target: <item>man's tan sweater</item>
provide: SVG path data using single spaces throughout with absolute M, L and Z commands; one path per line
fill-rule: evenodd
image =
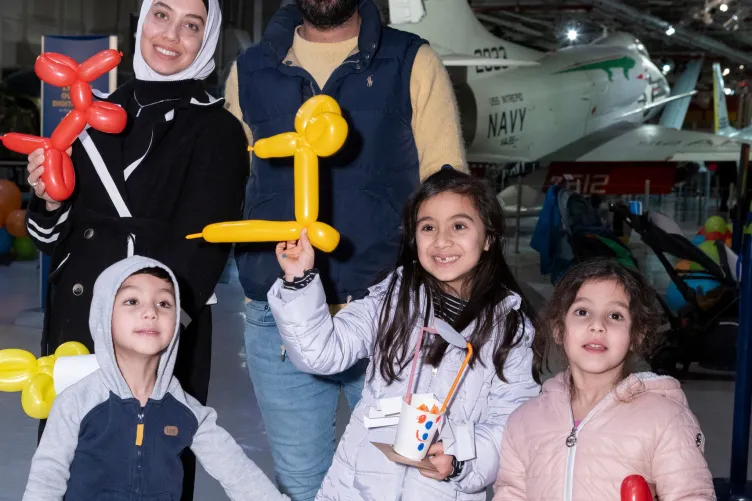
M 410 91 L 413 114 L 412 125 L 420 166 L 420 178 L 423 180 L 446 164 L 464 172 L 468 171 L 466 162 L 459 115 L 449 76 L 436 52 L 427 44 L 420 47 L 415 58 L 411 74 Z M 305 40 L 296 29 L 292 46 L 285 59 L 285 64 L 297 66 L 309 71 L 321 89 L 336 68 L 348 57 L 357 52 L 358 37 L 335 43 L 318 43 Z M 226 106 L 243 124 L 250 144 L 254 142 L 250 129 L 244 121 L 239 102 L 237 63 L 232 68 L 226 84 L 225 96 Z

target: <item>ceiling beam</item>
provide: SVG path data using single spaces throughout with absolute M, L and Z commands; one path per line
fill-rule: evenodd
M 734 49 L 716 40 L 681 26 L 673 26 L 675 32 L 671 37 L 666 36 L 668 41 L 673 38 L 684 45 L 703 49 L 711 53 L 722 56 L 734 62 L 752 65 L 752 55 Z M 593 6 L 633 24 L 638 23 L 656 30 L 665 32 L 672 24 L 664 20 L 644 13 L 617 0 L 590 0 Z

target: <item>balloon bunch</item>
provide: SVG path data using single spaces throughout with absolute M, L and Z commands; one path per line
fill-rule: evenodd
M 348 126 L 336 101 L 327 95 L 317 95 L 306 101 L 297 112 L 294 123 L 295 132 L 289 132 L 258 140 L 253 147 L 248 148 L 260 158 L 285 157 L 294 156 L 294 179 L 295 221 L 284 222 L 272 221 L 241 221 L 217 223 L 206 226 L 200 234 L 187 235 L 187 239 L 202 238 L 213 243 L 256 242 L 275 242 L 299 239 L 301 229 L 306 228 L 312 245 L 325 252 L 332 252 L 339 245 L 340 235 L 333 227 L 318 221 L 319 201 L 319 168 L 318 157 L 331 156 L 343 146 L 348 132 Z
M 53 371 L 57 358 L 89 354 L 88 350 L 83 344 L 76 342 L 68 342 L 59 346 L 54 355 L 42 357 L 37 360 L 30 352 L 18 349 L 10 349 L 0 350 L 0 391 L 7 392 L 22 392 L 21 397 L 22 408 L 27 415 L 35 419 L 47 419 L 56 395 L 54 387 Z
M 71 160 L 66 151 L 88 124 L 92 127 L 105 133 L 117 134 L 124 130 L 127 120 L 127 114 L 121 107 L 109 102 L 94 102 L 90 83 L 116 67 L 120 62 L 123 53 L 110 49 L 95 55 L 80 65 L 70 57 L 52 52 L 41 54 L 35 62 L 35 72 L 43 82 L 59 87 L 70 87 L 71 101 L 74 107 L 63 119 L 54 131 L 49 139 L 20 133 L 9 133 L 2 137 L 2 144 L 10 150 L 27 155 L 40 148 L 45 150 L 43 181 L 48 195 L 53 199 L 59 201 L 65 200 L 72 194 L 75 184 L 75 174 Z
M 621 501 L 653 501 L 651 490 L 643 477 L 639 475 L 631 475 L 622 480 L 620 496 Z

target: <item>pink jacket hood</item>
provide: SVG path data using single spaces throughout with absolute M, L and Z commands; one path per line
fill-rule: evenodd
M 544 383 L 541 395 L 525 403 L 510 416 L 502 441 L 499 476 L 495 485 L 494 501 L 526 500 L 531 501 L 556 500 L 575 501 L 618 500 L 622 479 L 634 474 L 643 475 L 658 501 L 698 501 L 715 500 L 712 478 L 704 458 L 704 436 L 677 379 L 650 373 L 632 374 L 600 401 L 575 430 L 570 403 L 569 374 L 565 372 Z

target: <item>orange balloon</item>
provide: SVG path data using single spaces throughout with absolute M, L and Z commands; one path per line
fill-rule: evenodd
M 9 234 L 15 237 L 23 237 L 27 236 L 27 232 L 25 222 L 26 210 L 15 210 L 10 213 L 6 219 L 5 226 Z
M 21 192 L 16 184 L 9 180 L 0 180 L 0 226 L 4 225 L 7 217 L 12 212 L 21 208 L 22 199 L 21 198 Z
M 687 260 L 681 260 L 676 264 L 675 269 L 678 271 L 690 271 L 691 267 L 691 262 Z

